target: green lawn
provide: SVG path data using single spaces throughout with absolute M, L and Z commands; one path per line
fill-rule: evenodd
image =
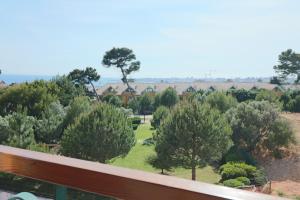
M 147 157 L 155 153 L 153 145 L 149 146 L 143 145 L 143 141 L 148 138 L 152 137 L 152 132 L 150 124 L 143 124 L 139 126 L 136 132 L 136 136 L 137 142 L 136 144 L 125 158 L 118 158 L 114 160 L 111 164 L 117 166 L 141 170 L 155 173 L 159 173 L 161 171 L 154 168 L 146 162 Z M 219 181 L 220 177 L 218 174 L 213 171 L 212 167 L 201 168 L 197 169 L 197 180 L 210 183 L 215 183 Z M 182 168 L 175 168 L 172 172 L 168 173 L 171 175 L 184 178 L 191 179 L 191 170 Z

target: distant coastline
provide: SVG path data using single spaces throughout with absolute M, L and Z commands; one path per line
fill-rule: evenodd
M 178 78 L 175 77 L 171 78 L 139 78 L 135 79 L 135 82 L 140 83 L 177 83 L 184 82 L 188 83 L 195 82 L 226 82 L 230 81 L 235 82 L 243 82 L 250 83 L 257 82 L 258 80 L 262 82 L 269 82 L 270 78 L 271 77 L 263 77 L 259 78 L 255 77 L 243 78 L 192 78 L 194 77 L 186 78 Z M 51 80 L 51 79 L 56 76 L 38 75 L 21 75 L 5 74 L 1 74 L 0 76 L 0 80 L 2 80 L 7 84 L 27 82 L 31 82 L 35 80 Z M 97 86 L 102 86 L 111 83 L 117 83 L 121 82 L 120 78 L 101 77 L 100 81 L 95 84 Z

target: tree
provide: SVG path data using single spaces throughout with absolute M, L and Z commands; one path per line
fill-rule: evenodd
M 1 143 L 4 144 L 15 147 L 23 148 L 25 149 L 30 146 L 30 145 L 35 144 L 34 133 L 34 128 L 35 118 L 31 116 L 27 116 L 27 112 L 26 109 L 22 109 L 19 105 L 17 111 L 4 117 L 0 117 L 0 131 L 1 139 L 2 139 Z
M 160 105 L 160 95 L 161 94 L 157 93 L 154 98 L 154 100 L 153 105 L 155 111 Z
M 100 100 L 100 99 L 93 83 L 94 82 L 98 81 L 100 79 L 100 75 L 97 73 L 96 69 L 89 67 L 88 66 L 85 70 L 75 69 L 71 72 L 69 73 L 68 78 L 69 78 L 80 87 L 80 86 L 84 86 L 88 84 L 92 87 L 94 95 L 99 102 Z
M 225 93 L 221 92 L 214 92 L 210 94 L 205 98 L 206 103 L 208 103 L 212 108 L 216 108 L 217 109 L 222 113 L 224 113 L 231 108 L 237 105 L 237 100 L 233 97 L 230 95 L 226 95 Z
M 135 99 L 131 98 L 128 102 L 128 103 L 127 107 L 132 110 L 134 114 L 138 114 L 140 110 L 140 101 L 139 103 L 140 97 L 137 98 L 133 98 Z
M 288 49 L 280 54 L 278 58 L 279 62 L 279 64 L 274 66 L 275 71 L 278 73 L 280 78 L 285 79 L 288 77 L 286 76 L 292 75 L 296 76 L 296 78 L 295 83 L 299 83 L 300 79 L 300 55 L 295 53 L 292 49 Z
M 57 93 L 60 91 L 56 84 L 50 82 L 42 81 L 35 81 L 30 83 L 17 84 L 6 88 L 1 92 L 3 92 L 0 96 L 0 113 L 2 116 L 10 114 L 17 111 L 17 108 L 19 105 L 27 109 L 28 115 L 40 118 L 43 111 L 53 102 L 58 100 Z
M 145 115 L 151 112 L 152 112 L 153 108 L 153 99 L 149 94 L 145 93 L 146 94 L 143 94 L 139 100 L 140 109 L 140 113 L 144 115 L 144 123 L 145 121 Z
M 58 129 L 62 132 L 60 132 L 60 137 L 62 136 L 63 132 L 67 127 L 75 122 L 75 121 L 81 114 L 90 112 L 92 110 L 92 106 L 90 100 L 90 98 L 85 96 L 81 96 L 75 98 L 66 109 L 66 114 L 60 128 Z
M 121 107 L 122 106 L 122 102 L 120 98 L 117 96 L 113 94 L 107 94 L 107 95 L 103 97 L 103 101 L 108 103 L 117 107 Z
M 166 118 L 169 113 L 170 112 L 168 108 L 164 106 L 161 106 L 156 109 L 156 110 L 153 114 L 153 119 L 151 121 L 151 126 L 155 128 L 155 129 L 159 128 L 160 124 L 161 124 L 161 120 Z
M 104 163 L 110 159 L 120 155 L 122 156 L 126 155 L 135 144 L 135 136 L 129 121 L 127 117 L 123 113 L 113 106 L 105 103 L 100 103 L 92 111 L 86 114 L 82 114 L 77 120 L 65 130 L 61 143 L 61 153 L 67 156 L 94 161 L 98 161 Z
M 159 148 L 161 147 L 164 149 L 160 149 L 156 148 L 156 155 L 149 156 L 147 159 L 147 162 L 155 168 L 161 170 L 161 174 L 165 174 L 164 170 L 170 171 L 172 168 L 172 163 L 173 161 L 169 153 L 168 154 L 168 149 L 165 148 L 168 146 L 158 146 Z
M 58 143 L 61 137 L 61 134 L 62 130 L 60 130 L 62 127 L 62 123 L 66 114 L 63 106 L 58 102 L 52 102 L 48 107 L 42 114 L 42 118 L 41 119 L 36 121 L 35 132 L 35 137 L 37 142 L 43 142 L 41 143 L 51 144 Z
M 196 180 L 196 167 L 205 165 L 211 162 L 220 159 L 230 146 L 231 142 L 230 138 L 231 134 L 231 129 L 225 117 L 217 110 L 212 108 L 206 104 L 202 104 L 198 102 L 195 101 L 187 103 L 180 103 L 179 105 L 175 106 L 170 115 L 164 120 L 155 137 L 156 143 L 156 149 L 163 149 L 165 146 L 174 163 L 172 165 L 178 165 L 192 169 L 192 180 Z
M 120 69 L 122 74 L 122 82 L 127 85 L 127 89 L 130 89 L 132 96 L 134 97 L 133 93 L 132 88 L 128 83 L 132 81 L 128 79 L 128 75 L 140 69 L 140 61 L 136 61 L 136 57 L 132 50 L 127 48 L 114 48 L 106 52 L 103 58 L 102 63 L 105 67 L 109 67 L 113 66 Z
M 160 104 L 169 108 L 170 108 L 175 105 L 178 101 L 179 100 L 176 90 L 170 87 L 165 90 L 164 90 L 160 96 Z
M 62 76 L 57 76 L 52 79 L 51 82 L 55 83 L 58 87 L 59 90 L 57 94 L 58 99 L 60 103 L 64 106 L 68 106 L 74 98 L 80 96 L 84 96 L 86 93 L 85 88 L 80 85 L 76 85 L 71 79 L 64 75 Z
M 266 101 L 254 101 L 247 103 L 241 103 L 236 107 L 229 110 L 226 114 L 229 121 L 231 125 L 233 132 L 232 139 L 235 145 L 241 149 L 245 149 L 252 154 L 255 150 L 259 151 L 261 149 L 268 149 L 272 151 L 277 149 L 288 144 L 293 141 L 293 133 L 289 127 L 290 127 L 287 122 L 283 122 L 281 117 L 280 117 L 278 108 L 273 104 Z M 279 138 L 280 135 L 285 135 L 284 141 L 283 143 L 270 138 Z M 284 129 L 275 128 L 280 124 L 281 127 L 284 124 L 286 124 Z M 273 143 L 271 144 L 265 145 L 268 143 Z
M 271 76 L 270 83 L 272 84 L 281 85 L 282 84 L 282 80 L 278 77 L 277 76 L 273 76 L 272 78 Z

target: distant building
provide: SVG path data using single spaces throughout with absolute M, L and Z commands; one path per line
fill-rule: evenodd
M 182 83 L 166 83 L 162 82 L 160 83 L 131 83 L 132 88 L 128 89 L 126 85 L 122 83 L 116 83 L 108 84 L 97 89 L 98 96 L 104 96 L 108 94 L 113 94 L 121 97 L 124 103 L 127 104 L 133 92 L 134 96 L 140 96 L 144 94 L 144 93 L 148 93 L 154 96 L 157 93 L 159 93 L 170 87 L 176 89 L 178 96 L 185 96 L 191 93 L 201 90 L 209 90 L 226 91 L 230 89 L 244 89 L 248 90 L 253 89 L 260 89 L 275 90 L 275 91 L 287 89 L 289 88 L 294 89 L 300 89 L 300 86 L 292 85 L 280 86 L 280 88 L 276 85 L 268 83 L 259 82 L 253 83 L 227 82 L 204 82 Z

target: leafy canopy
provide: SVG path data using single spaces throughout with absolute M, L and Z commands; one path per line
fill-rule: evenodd
M 101 103 L 96 106 L 91 112 L 82 115 L 71 125 L 65 130 L 61 143 L 61 153 L 67 156 L 94 161 L 98 161 L 103 163 L 117 156 L 123 156 L 128 153 L 135 143 L 135 136 L 129 121 L 125 115 L 115 107 L 109 104 Z
M 289 49 L 283 52 L 278 56 L 279 64 L 274 66 L 275 71 L 278 73 L 280 78 L 282 79 L 286 79 L 289 75 L 296 76 L 296 78 L 295 83 L 299 83 L 300 79 L 300 55 L 295 53 L 292 49 Z
M 162 105 L 170 108 L 171 107 L 175 105 L 179 100 L 176 90 L 170 87 L 168 88 L 161 93 L 160 98 L 160 105 Z
M 294 141 L 294 137 L 293 132 L 288 122 L 284 120 L 280 117 L 278 108 L 273 104 L 266 101 L 253 101 L 248 103 L 240 103 L 237 107 L 233 108 L 226 113 L 228 119 L 231 125 L 233 132 L 232 138 L 236 146 L 242 149 L 246 149 L 247 151 L 252 152 L 255 150 L 268 149 L 272 151 L 278 149 L 279 147 L 286 146 Z
M 157 132 L 156 141 L 156 150 L 166 149 L 167 152 L 172 158 L 176 164 L 188 168 L 192 168 L 192 179 L 195 180 L 196 176 L 196 167 L 205 165 L 212 161 L 215 161 L 221 158 L 223 153 L 225 153 L 231 144 L 231 129 L 225 117 L 218 111 L 205 104 L 204 104 L 195 101 L 187 103 L 181 103 L 177 105 L 163 122 Z

